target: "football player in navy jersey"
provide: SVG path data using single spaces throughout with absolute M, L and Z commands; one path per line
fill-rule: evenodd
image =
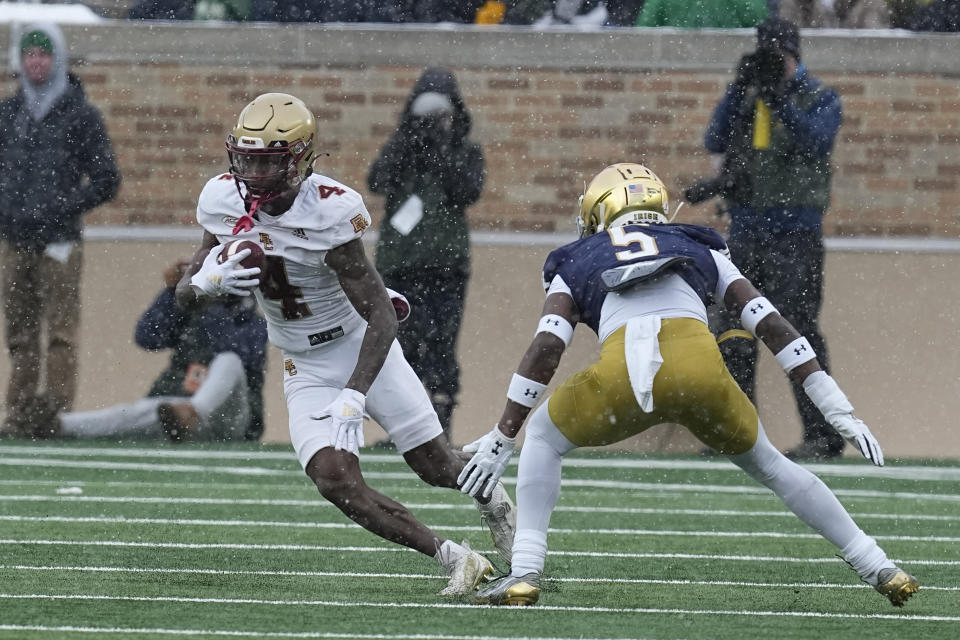
M 860 577 L 899 607 L 918 589 L 918 581 L 891 562 L 877 543 L 857 526 L 831 491 L 816 476 L 784 457 L 767 439 L 756 410 L 725 367 L 715 339 L 707 327 L 707 305 L 720 300 L 740 315 L 743 326 L 766 344 L 790 377 L 801 384 L 832 426 L 874 464 L 883 465 L 882 451 L 867 426 L 853 415 L 853 408 L 835 381 L 821 369 L 811 346 L 759 293 L 730 260 L 722 237 L 711 228 L 668 223 L 668 194 L 660 179 L 643 165 L 623 163 L 607 167 L 592 180 L 580 201 L 580 239 L 549 254 L 543 271 L 546 300 L 536 333 L 508 387 L 506 406 L 494 430 L 463 449 L 475 454 L 457 479 L 464 493 L 482 495 L 492 490 L 512 455 L 516 436 L 532 409 L 539 404 L 579 321 L 597 333 L 602 348 L 597 362 L 565 380 L 531 416 L 520 456 L 517 495 L 517 523 L 511 573 L 476 593 L 477 603 L 527 605 L 537 602 L 547 548 L 548 523 L 560 493 L 562 456 L 576 448 L 616 443 L 662 422 L 685 425 L 700 440 L 725 455 L 755 479 L 774 491 L 798 517 L 835 545 Z

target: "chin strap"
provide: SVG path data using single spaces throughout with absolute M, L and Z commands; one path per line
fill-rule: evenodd
M 249 231 L 255 226 L 255 221 L 253 217 L 260 204 L 260 199 L 254 199 L 251 203 L 249 212 L 239 218 L 232 231 L 233 236 L 241 232 Z

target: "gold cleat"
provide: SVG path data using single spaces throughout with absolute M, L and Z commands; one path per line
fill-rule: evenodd
M 918 592 L 919 588 L 919 582 L 913 577 L 897 567 L 880 570 L 878 577 L 878 583 L 874 588 L 880 593 L 889 599 L 892 604 L 897 607 L 903 607 L 906 602 L 913 594 Z
M 538 601 L 540 593 L 539 582 L 541 576 L 537 573 L 529 573 L 521 577 L 505 576 L 493 582 L 488 586 L 479 590 L 474 597 L 474 602 L 478 604 L 487 604 L 499 606 L 529 606 L 534 604 Z

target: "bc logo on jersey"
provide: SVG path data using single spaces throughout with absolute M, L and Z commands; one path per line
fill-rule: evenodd
M 268 233 L 259 232 L 259 239 L 260 243 L 266 251 L 270 251 L 274 250 L 273 242 Z
M 354 231 L 358 234 L 368 227 L 368 223 L 362 213 L 357 215 L 351 218 L 350 221 L 353 226 Z

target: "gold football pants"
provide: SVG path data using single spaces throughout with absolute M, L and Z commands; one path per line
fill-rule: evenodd
M 723 454 L 737 454 L 747 452 L 757 440 L 758 416 L 755 408 L 726 369 L 715 339 L 703 322 L 688 318 L 663 319 L 658 339 L 663 362 L 654 380 L 653 388 L 654 408 L 652 413 L 642 412 L 629 383 L 624 347 L 626 327 L 621 328 L 609 336 L 603 344 L 599 361 L 567 379 L 548 399 L 549 417 L 569 441 L 579 446 L 598 446 L 618 442 L 660 423 L 676 423 L 685 426 L 701 441 Z

